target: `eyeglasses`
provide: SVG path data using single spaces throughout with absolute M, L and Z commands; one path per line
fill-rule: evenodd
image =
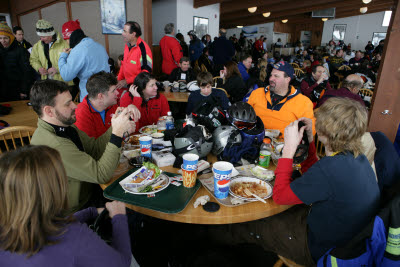
M 233 126 L 240 130 L 246 129 L 244 130 L 249 130 L 253 129 L 256 125 L 256 123 L 254 122 L 246 122 L 237 120 L 233 120 L 232 125 L 233 123 Z

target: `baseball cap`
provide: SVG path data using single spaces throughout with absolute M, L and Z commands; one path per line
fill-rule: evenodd
M 287 62 L 285 61 L 280 61 L 275 64 L 274 64 L 273 68 L 278 70 L 281 71 L 285 72 L 292 80 L 294 75 L 294 71 L 293 67 Z

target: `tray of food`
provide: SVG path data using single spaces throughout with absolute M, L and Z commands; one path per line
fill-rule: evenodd
M 156 193 L 166 188 L 169 184 L 169 178 L 161 175 L 162 171 L 155 164 L 148 162 L 144 162 L 142 167 L 137 170 L 133 173 L 128 176 L 120 182 L 121 187 L 127 192 L 134 194 L 147 194 Z
M 147 135 L 151 135 L 152 133 L 156 133 L 157 131 L 157 126 L 155 125 L 148 125 L 146 126 L 145 126 L 139 129 L 139 133 Z
M 238 177 L 240 178 L 235 178 L 231 180 L 229 192 L 231 195 L 237 198 L 248 201 L 259 201 L 253 196 L 245 193 L 245 189 L 248 189 L 251 193 L 255 194 L 264 199 L 269 199 L 272 195 L 272 186 L 268 182 L 260 180 L 261 179 L 250 177 Z

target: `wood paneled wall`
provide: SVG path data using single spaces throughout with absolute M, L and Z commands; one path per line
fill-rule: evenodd
M 322 20 L 318 19 L 304 19 L 304 22 L 298 23 L 290 23 L 290 20 L 288 23 L 276 22 L 274 24 L 274 32 L 286 33 L 290 34 L 290 40 L 287 41 L 293 43 L 300 39 L 301 31 L 312 31 L 311 44 L 313 46 L 320 46 L 322 38 L 323 24 Z

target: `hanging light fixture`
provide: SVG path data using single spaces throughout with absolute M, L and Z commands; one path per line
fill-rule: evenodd
M 271 12 L 266 12 L 262 14 L 264 17 L 269 17 L 271 14 Z
M 323 20 L 324 22 L 328 20 L 328 18 L 322 18 L 322 22 Z
M 239 26 L 238 24 L 237 28 L 243 28 L 243 26 Z
M 372 0 L 363 0 L 361 1 L 365 4 L 369 4 Z
M 282 23 L 287 23 L 288 21 L 288 19 L 284 19 L 283 21 L 282 19 Z
M 360 8 L 360 13 L 364 14 L 365 13 L 369 10 L 368 9 L 367 7 L 364 7 Z
M 252 13 L 256 12 L 257 8 L 258 7 L 252 7 L 248 8 L 248 10 L 251 14 Z

